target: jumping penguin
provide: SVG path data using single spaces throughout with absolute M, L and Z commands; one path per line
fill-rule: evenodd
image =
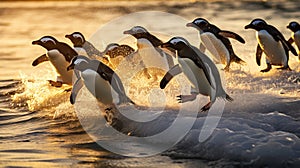
M 245 29 L 249 29 L 249 28 L 253 29 L 257 31 L 256 36 L 258 43 L 256 53 L 256 61 L 259 66 L 261 65 L 261 57 L 263 52 L 265 53 L 266 57 L 267 68 L 260 71 L 263 72 L 267 72 L 271 70 L 272 66 L 272 65 L 277 66 L 281 66 L 283 67 L 277 69 L 280 69 L 291 70 L 288 64 L 289 58 L 289 51 L 290 51 L 296 56 L 297 56 L 297 52 L 291 44 L 285 40 L 284 36 L 273 26 L 266 23 L 263 19 L 258 18 L 253 20 L 252 19 L 251 23 L 245 26 Z
M 152 60 L 148 62 L 152 62 L 154 61 L 159 62 L 166 62 L 167 64 L 165 67 L 165 69 L 169 69 L 174 66 L 174 61 L 172 57 L 175 53 L 174 51 L 171 51 L 167 49 L 164 49 L 160 48 L 160 47 L 163 42 L 155 36 L 148 32 L 144 27 L 140 26 L 135 26 L 129 30 L 125 31 L 124 30 L 124 34 L 128 34 L 131 35 L 137 39 L 137 47 L 145 45 L 146 44 L 142 44 L 143 42 L 146 43 L 150 43 L 154 49 L 158 52 L 161 58 L 153 58 L 155 57 L 149 58 L 144 58 L 146 59 L 150 59 Z M 148 42 L 144 41 L 147 40 Z
M 177 57 L 179 64 L 175 66 L 168 71 L 163 78 L 160 83 L 160 88 L 163 90 L 172 78 L 182 72 L 183 72 L 192 84 L 195 89 L 196 87 L 199 93 L 191 93 L 191 95 L 183 95 L 177 96 L 181 103 L 194 100 L 198 94 L 202 94 L 202 95 L 210 97 L 210 102 L 201 108 L 201 111 L 205 111 L 209 110 L 218 97 L 225 99 L 228 101 L 233 101 L 233 99 L 227 94 L 223 88 L 219 72 L 216 66 L 209 57 L 204 54 L 198 49 L 190 44 L 188 41 L 181 37 L 174 37 L 167 42 L 162 44 L 162 47 L 171 47 L 177 51 Z
M 118 75 L 110 68 L 108 66 L 97 60 L 91 60 L 84 56 L 80 55 L 74 58 L 73 58 L 70 64 L 67 68 L 68 71 L 73 69 L 78 70 L 81 74 L 81 78 L 78 78 L 74 84 L 70 98 L 71 105 L 75 103 L 76 97 L 78 92 L 84 84 L 87 88 L 97 99 L 97 100 L 106 105 L 109 105 L 113 103 L 113 94 L 112 89 L 117 95 L 119 99 L 118 104 L 125 103 L 130 103 L 135 104 L 131 99 L 126 96 L 125 90 L 121 81 Z
M 232 45 L 229 39 L 227 38 L 232 38 L 244 44 L 246 42 L 245 41 L 242 37 L 235 33 L 230 31 L 225 30 L 221 30 L 221 29 L 214 25 L 209 23 L 206 19 L 200 18 L 196 18 L 193 22 L 189 23 L 187 23 L 186 27 L 193 27 L 199 30 L 201 42 L 200 45 L 200 51 L 205 52 L 205 49 L 209 49 L 207 50 L 212 54 L 214 62 L 219 63 L 225 64 L 226 65 L 224 69 L 224 70 L 228 71 L 230 66 L 231 62 L 235 62 L 239 64 L 246 63 L 236 55 L 233 50 Z
M 288 26 L 286 27 L 292 31 L 292 35 L 288 41 L 291 44 L 295 42 L 296 45 L 298 49 L 298 59 L 300 62 L 300 27 L 299 23 L 298 23 L 294 21 L 292 22 L 290 22 Z
M 57 41 L 54 37 L 50 36 L 45 36 L 37 40 L 32 42 L 33 45 L 39 45 L 43 47 L 47 50 L 47 53 L 40 56 L 33 61 L 32 66 L 36 66 L 41 63 L 46 61 L 50 61 L 53 66 L 56 70 L 58 76 L 56 81 L 49 80 L 49 81 L 51 85 L 57 87 L 61 87 L 63 83 L 64 84 L 72 85 L 72 77 L 73 71 L 67 71 L 67 67 L 72 59 L 74 57 L 78 55 L 76 51 L 71 48 L 70 46 L 65 43 Z

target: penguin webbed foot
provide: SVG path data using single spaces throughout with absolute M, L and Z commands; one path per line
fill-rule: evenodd
M 177 98 L 178 103 L 185 103 L 186 102 L 195 100 L 197 96 L 197 94 L 193 94 L 189 95 L 182 95 L 176 96 Z
M 212 104 L 210 101 L 209 103 L 208 103 L 204 106 L 201 108 L 201 112 L 205 112 L 209 110 L 211 108 Z
M 50 80 L 48 80 L 49 84 L 54 87 L 62 87 L 62 85 L 63 83 L 59 81 L 55 81 L 57 82 Z
M 281 70 L 285 70 L 292 71 L 292 69 L 288 66 L 284 66 L 276 69 Z
M 270 64 L 269 63 L 267 68 L 260 71 L 260 72 L 265 73 L 265 72 L 269 72 L 271 69 L 272 68 Z

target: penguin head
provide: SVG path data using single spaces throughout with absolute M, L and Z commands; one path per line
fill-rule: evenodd
M 72 41 L 71 42 L 74 44 L 74 47 L 82 47 L 83 45 L 86 41 L 82 33 L 78 32 L 74 32 L 74 33 L 67 35 L 64 36 Z
M 300 26 L 299 23 L 298 23 L 294 21 L 293 21 L 288 24 L 290 25 L 287 25 L 287 28 L 294 32 L 296 32 L 300 30 Z
M 254 29 L 258 31 L 264 29 L 267 24 L 263 19 L 258 18 L 253 20 L 252 19 L 251 23 L 245 26 L 245 29 L 250 29 L 248 28 Z
M 203 18 L 198 18 L 193 21 L 194 22 L 188 23 L 185 25 L 188 27 L 193 27 L 199 30 L 202 30 L 208 26 L 209 26 L 210 23 L 205 19 Z
M 141 39 L 142 38 L 146 39 L 151 42 L 151 44 L 155 47 L 159 47 L 163 42 L 155 36 L 149 33 L 144 27 L 140 26 L 134 26 L 132 29 L 124 31 L 123 34 L 129 34 L 133 36 L 137 39 Z
M 129 30 L 124 31 L 123 34 L 128 34 L 133 36 L 138 39 L 139 38 L 140 38 L 150 33 L 143 27 L 141 26 L 135 26 Z
M 182 50 L 187 47 L 189 46 L 189 42 L 185 39 L 181 37 L 175 37 L 171 38 L 168 42 L 162 44 L 161 47 L 164 48 L 170 48 L 174 49 L 178 51 Z
M 55 49 L 57 44 L 59 43 L 54 37 L 50 36 L 44 36 L 38 40 L 33 41 L 32 44 L 35 45 L 39 45 L 43 47 L 48 50 L 50 50 Z
M 71 61 L 70 65 L 67 67 L 67 71 L 69 71 L 75 69 L 81 71 L 82 71 L 88 68 L 88 66 L 91 60 L 88 58 L 84 56 L 80 55 L 79 55 L 75 57 L 71 60 Z

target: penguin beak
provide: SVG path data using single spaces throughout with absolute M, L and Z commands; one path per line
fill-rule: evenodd
M 122 33 L 124 34 L 129 34 L 130 35 L 134 33 L 130 30 L 127 30 Z
M 247 25 L 244 27 L 246 29 L 253 28 L 251 24 Z
M 191 22 L 192 23 L 188 23 L 187 22 L 186 27 L 192 27 L 197 28 L 195 24 Z
M 67 67 L 67 71 L 73 70 L 75 66 L 73 65 L 75 64 L 71 64 Z
M 64 37 L 69 39 L 73 36 L 71 35 L 65 35 L 66 36 Z
M 33 40 L 32 45 L 40 45 L 42 43 L 38 40 L 34 41 Z

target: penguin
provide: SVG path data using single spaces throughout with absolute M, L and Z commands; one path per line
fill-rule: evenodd
M 256 61 L 259 67 L 261 64 L 261 59 L 262 53 L 265 53 L 266 57 L 267 68 L 260 71 L 263 72 L 267 72 L 271 70 L 272 69 L 272 65 L 277 66 L 281 66 L 283 67 L 277 69 L 291 70 L 288 64 L 289 58 L 289 51 L 290 51 L 296 56 L 297 56 L 297 52 L 296 51 L 289 42 L 287 42 L 281 32 L 273 26 L 268 24 L 262 19 L 259 18 L 252 20 L 251 23 L 245 26 L 245 29 L 253 29 L 257 31 L 256 36 L 258 43 L 256 51 Z
M 239 64 L 245 63 L 245 61 L 244 61 L 237 56 L 234 52 L 232 45 L 229 39 L 227 38 L 232 38 L 244 44 L 245 44 L 245 40 L 239 35 L 233 32 L 225 30 L 222 30 L 216 26 L 208 22 L 206 19 L 202 18 L 197 18 L 191 22 L 186 24 L 187 27 L 193 27 L 199 30 L 201 42 L 200 45 L 200 51 L 205 52 L 205 49 L 209 49 L 207 50 L 212 54 L 214 62 L 219 63 L 225 64 L 226 65 L 224 69 L 224 70 L 228 71 L 231 63 L 235 62 Z
M 139 45 L 143 45 L 142 42 L 144 42 L 149 43 L 144 40 L 145 38 L 147 40 L 151 43 L 153 49 L 154 47 L 157 52 L 158 52 L 161 58 L 151 58 L 152 62 L 155 60 L 157 62 L 166 62 L 167 64 L 165 68 L 166 69 L 168 69 L 174 66 L 174 61 L 172 57 L 173 56 L 175 55 L 175 51 L 173 51 L 169 49 L 164 49 L 160 48 L 160 47 L 163 42 L 155 36 L 148 32 L 148 30 L 141 26 L 135 26 L 129 30 L 124 31 L 123 35 L 124 34 L 128 34 L 131 35 L 137 39 L 137 46 L 139 49 Z M 144 58 L 147 59 L 151 59 L 149 58 Z M 139 40 L 142 39 L 144 39 L 143 40 Z
M 32 66 L 36 66 L 41 63 L 46 61 L 50 61 L 56 71 L 58 76 L 56 81 L 49 80 L 49 83 L 53 86 L 57 87 L 61 87 L 63 83 L 64 84 L 72 85 L 72 76 L 73 72 L 71 71 L 67 72 L 67 67 L 72 59 L 74 57 L 78 55 L 76 51 L 74 50 L 68 45 L 66 43 L 60 42 L 53 37 L 51 36 L 44 36 L 38 40 L 32 42 L 33 45 L 39 45 L 43 47 L 47 50 L 47 54 L 44 54 L 40 56 L 33 61 Z
M 126 103 L 130 103 L 135 104 L 130 98 L 126 96 L 125 90 L 121 81 L 119 77 L 113 70 L 103 63 L 97 60 L 92 60 L 84 56 L 80 55 L 73 58 L 70 64 L 67 68 L 68 71 L 73 70 L 78 70 L 80 73 L 80 78 L 74 83 L 70 99 L 71 104 L 74 104 L 76 99 L 77 93 L 84 84 L 87 88 L 97 99 L 99 101 L 105 105 L 109 105 L 113 104 L 113 94 L 112 89 L 116 93 L 119 99 L 118 104 Z
M 89 56 L 87 57 L 95 59 L 98 57 L 102 57 L 103 55 L 103 53 L 101 52 L 93 46 L 93 44 L 88 41 L 85 40 L 85 38 L 82 33 L 78 32 L 74 32 L 71 34 L 65 35 L 66 38 L 70 39 L 73 44 L 74 49 L 76 50 L 79 55 Z
M 288 26 L 286 27 L 292 31 L 292 35 L 288 41 L 291 44 L 295 42 L 296 45 L 298 49 L 298 59 L 300 62 L 300 27 L 299 23 L 298 23 L 294 21 L 293 21 L 288 24 L 290 25 L 286 25 Z
M 217 98 L 222 98 L 228 101 L 234 101 L 225 91 L 222 85 L 220 75 L 218 70 L 216 66 L 209 57 L 204 54 L 197 48 L 193 46 L 185 39 L 181 37 L 173 37 L 167 42 L 160 45 L 163 47 L 171 47 L 177 51 L 177 56 L 178 64 L 173 67 L 167 72 L 163 78 L 160 83 L 160 88 L 163 90 L 172 78 L 182 72 L 183 72 L 188 79 L 191 83 L 194 88 L 197 88 L 198 92 L 192 92 L 191 95 L 181 95 L 177 96 L 180 103 L 184 103 L 185 102 L 194 100 L 198 94 L 205 95 L 203 96 L 209 96 L 210 100 L 211 101 L 201 108 L 202 112 L 209 110 Z

